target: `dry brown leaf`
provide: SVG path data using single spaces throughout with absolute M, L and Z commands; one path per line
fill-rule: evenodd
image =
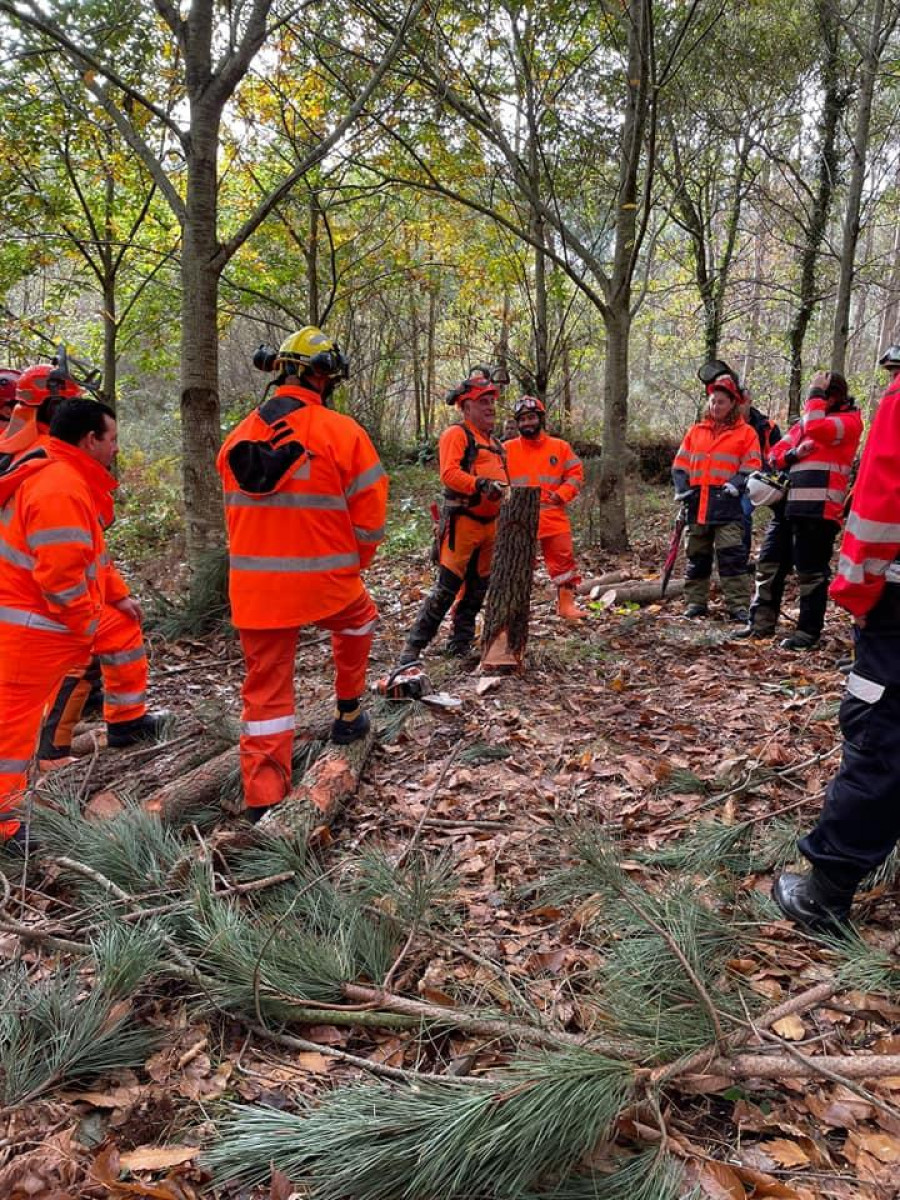
M 763 1146 L 768 1154 L 784 1167 L 795 1167 L 806 1166 L 810 1164 L 810 1157 L 797 1142 L 784 1138 L 776 1138 L 764 1142 Z
M 791 1014 L 773 1023 L 772 1027 L 773 1031 L 783 1038 L 790 1041 L 801 1041 L 806 1037 L 807 1031 L 803 1021 L 795 1014 Z
M 864 1132 L 856 1135 L 860 1147 L 880 1160 L 885 1163 L 900 1163 L 900 1139 L 881 1132 L 868 1133 Z
M 119 1162 L 121 1167 L 134 1172 L 141 1171 L 160 1171 L 180 1165 L 195 1158 L 201 1151 L 200 1146 L 183 1146 L 173 1145 L 161 1147 L 146 1145 L 120 1155 Z
M 740 1180 L 752 1187 L 753 1200 L 814 1200 L 813 1194 L 804 1188 L 799 1188 L 785 1184 L 763 1172 L 741 1166 L 735 1166 L 734 1170 Z
M 702 1194 L 712 1200 L 746 1200 L 746 1194 L 739 1177 L 729 1165 L 715 1161 L 700 1161 L 694 1160 L 688 1163 L 687 1175 L 690 1181 L 701 1189 Z
M 310 1051 L 298 1053 L 295 1060 L 296 1065 L 305 1071 L 314 1074 L 325 1074 L 331 1070 L 335 1062 L 334 1058 L 315 1052 Z

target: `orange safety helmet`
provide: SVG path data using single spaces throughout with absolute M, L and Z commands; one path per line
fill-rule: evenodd
M 492 381 L 489 371 L 484 367 L 473 368 L 468 378 L 455 388 L 448 392 L 445 398 L 448 405 L 456 405 L 461 408 L 466 400 L 489 397 L 496 401 L 499 397 L 499 387 Z
M 711 397 L 715 391 L 720 391 L 724 392 L 732 398 L 735 403 L 740 404 L 744 401 L 742 390 L 738 384 L 730 375 L 722 374 L 712 381 L 706 384 L 706 394 Z
M 16 387 L 16 398 L 18 402 L 29 407 L 38 407 L 48 398 L 76 398 L 83 395 L 83 389 L 60 367 L 49 364 L 39 364 L 28 368 L 19 376 Z
M 537 397 L 527 394 L 520 397 L 515 406 L 513 412 L 514 417 L 517 419 L 522 415 L 528 412 L 536 412 L 543 418 L 546 414 L 546 409 L 544 403 Z

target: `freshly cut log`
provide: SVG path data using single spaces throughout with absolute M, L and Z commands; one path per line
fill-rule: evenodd
M 513 487 L 500 511 L 484 617 L 481 666 L 483 670 L 512 669 L 521 670 L 528 638 L 532 581 L 535 557 L 540 497 L 540 489 L 535 487 Z

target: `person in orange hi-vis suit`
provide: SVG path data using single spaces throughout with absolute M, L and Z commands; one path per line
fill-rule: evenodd
M 16 402 L 16 383 L 21 374 L 19 370 L 12 368 L 0 368 L 0 430 L 5 432 L 11 418 Z
M 505 443 L 511 486 L 538 486 L 541 491 L 538 538 L 547 571 L 558 592 L 557 614 L 567 620 L 579 620 L 587 614 L 575 604 L 575 590 L 580 579 L 574 555 L 571 530 L 566 507 L 580 493 L 584 476 L 581 462 L 567 441 L 545 433 L 546 410 L 542 401 L 535 396 L 523 395 L 515 404 L 514 415 L 520 436 Z
M 103 529 L 112 520 L 114 479 L 109 470 L 117 449 L 116 421 L 111 409 L 90 399 L 72 398 L 60 405 L 51 425 L 49 447 L 21 457 L 17 469 L 0 477 L 0 811 L 9 812 L 22 804 L 43 713 L 67 671 L 87 663 L 104 601 L 104 576 L 99 564 L 105 549 Z M 25 839 L 19 813 L 0 822 L 0 836 L 15 843 Z
M 216 462 L 223 484 L 229 551 L 229 590 L 233 621 L 238 630 L 246 665 L 240 745 L 241 772 L 247 816 L 254 822 L 289 792 L 295 720 L 294 655 L 300 628 L 311 624 L 331 632 L 335 672 L 336 712 L 330 735 L 333 742 L 345 745 L 366 735 L 370 721 L 360 706 L 377 613 L 361 577 L 383 538 L 389 481 L 367 433 L 352 419 L 324 405 L 337 383 L 348 376 L 348 363 L 337 343 L 316 327 L 306 326 L 256 364 L 277 371 L 275 391 L 229 434 Z
M 426 598 L 408 635 L 399 659 L 401 665 L 416 661 L 437 633 L 446 614 L 453 608 L 452 627 L 447 649 L 452 656 L 465 658 L 471 652 L 477 615 L 487 594 L 498 514 L 503 493 L 509 482 L 503 445 L 493 436 L 499 390 L 488 368 L 472 368 L 469 377 L 447 395 L 446 402 L 460 407 L 464 421 L 449 426 L 441 435 L 438 446 L 440 477 L 444 487 L 444 502 L 437 542 L 438 577 L 433 588 Z
M 148 713 L 147 702 L 148 663 L 141 625 L 143 610 L 105 551 L 99 566 L 104 575 L 104 604 L 91 657 L 98 656 L 103 682 L 103 708 L 109 747 L 123 748 L 160 735 L 170 714 L 164 710 Z M 17 375 L 15 405 L 9 425 L 0 437 L 0 471 L 14 469 L 20 458 L 48 446 L 51 417 L 64 398 L 82 395 L 81 389 L 64 368 L 46 363 L 32 366 Z M 91 689 L 89 667 L 70 672 L 65 677 L 43 723 L 38 758 L 42 770 L 69 763 L 73 733 Z

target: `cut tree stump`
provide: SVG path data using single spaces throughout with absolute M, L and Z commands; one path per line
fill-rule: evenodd
M 513 487 L 501 508 L 492 562 L 489 588 L 484 613 L 481 666 L 483 670 L 512 669 L 521 670 L 528 638 L 531 594 L 539 514 L 540 489 L 535 487 Z
M 374 729 L 370 729 L 366 736 L 346 746 L 331 745 L 312 765 L 298 784 L 257 823 L 256 830 L 263 834 L 295 840 L 299 838 L 315 842 L 324 840 L 331 823 L 357 791 L 364 768 L 376 741 Z

